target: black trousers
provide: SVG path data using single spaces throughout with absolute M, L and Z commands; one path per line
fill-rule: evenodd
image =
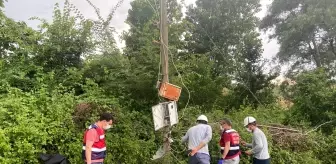
M 253 158 L 253 160 L 252 164 L 270 164 L 270 159 L 264 159 L 260 160 L 262 159 Z

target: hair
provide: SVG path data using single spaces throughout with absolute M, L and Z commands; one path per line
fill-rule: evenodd
M 232 126 L 232 121 L 230 119 L 226 118 L 222 119 L 221 121 L 230 126 Z
M 195 122 L 202 124 L 207 124 L 207 121 L 203 120 L 198 120 Z
M 114 119 L 112 114 L 110 113 L 102 113 L 100 116 L 99 121 L 104 121 L 102 120 L 111 121 L 112 120 L 113 122 Z

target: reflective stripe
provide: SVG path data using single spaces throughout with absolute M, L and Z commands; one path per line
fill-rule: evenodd
M 239 146 L 234 146 L 236 147 L 230 147 L 230 150 L 239 150 Z
M 100 137 L 100 139 L 104 139 L 105 135 L 100 135 L 99 139 Z
M 239 150 L 240 149 L 239 146 L 234 146 L 236 147 L 230 147 L 229 151 L 230 150 Z M 221 150 L 224 150 L 224 147 L 221 147 Z
M 234 129 L 229 129 L 231 130 L 226 130 L 225 133 L 236 132 Z
M 106 151 L 106 147 L 102 148 L 91 148 L 92 152 L 101 152 Z M 83 146 L 83 150 L 86 150 L 86 148 L 87 147 Z

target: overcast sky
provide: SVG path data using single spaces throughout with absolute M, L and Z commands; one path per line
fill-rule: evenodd
M 15 20 L 25 21 L 30 27 L 36 28 L 39 23 L 38 21 L 34 21 L 28 20 L 30 17 L 35 16 L 49 20 L 51 20 L 53 10 L 55 3 L 63 4 L 64 0 L 9 0 L 9 2 L 5 3 L 5 12 L 7 15 Z M 129 26 L 125 22 L 128 12 L 131 6 L 130 5 L 131 0 L 124 0 L 124 2 L 117 10 L 114 16 L 112 21 L 111 26 L 115 27 L 119 35 L 123 31 L 128 30 Z M 279 46 L 275 40 L 269 40 L 266 34 L 262 34 L 261 37 L 263 42 L 263 46 L 264 50 L 263 57 L 269 59 L 273 57 L 278 51 Z M 91 8 L 85 0 L 70 0 L 70 2 L 76 6 L 86 18 L 96 18 L 96 15 L 92 7 Z M 95 6 L 96 6 L 100 9 L 102 16 L 107 16 L 111 8 L 115 6 L 118 0 L 91 0 Z M 265 15 L 267 7 L 271 2 L 271 0 L 261 0 L 262 10 L 257 16 L 261 18 Z M 124 45 L 121 41 L 117 35 L 116 37 L 119 47 L 123 47 Z M 186 4 L 187 5 L 195 2 L 195 0 L 185 0 Z

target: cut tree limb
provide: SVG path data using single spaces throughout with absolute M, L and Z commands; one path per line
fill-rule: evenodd
M 271 128 L 280 130 L 284 130 L 293 132 L 302 133 L 302 131 L 294 129 L 286 128 L 279 127 L 273 126 L 261 125 L 259 125 L 257 126 Z
M 322 126 L 333 122 L 336 121 L 336 120 L 333 120 L 326 122 L 322 124 L 321 124 L 313 129 L 305 133 L 305 135 L 306 135 L 314 131 L 315 131 Z

